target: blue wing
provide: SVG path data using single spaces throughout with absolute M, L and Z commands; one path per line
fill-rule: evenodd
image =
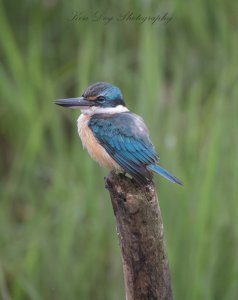
M 158 157 L 156 151 L 149 138 L 148 131 L 142 119 L 138 116 L 132 113 L 126 112 L 127 113 L 107 114 L 97 114 L 93 115 L 88 124 L 94 135 L 99 142 L 113 159 L 128 173 L 137 181 L 142 184 L 146 183 L 152 178 L 151 172 L 147 169 L 147 165 L 155 164 L 158 160 Z

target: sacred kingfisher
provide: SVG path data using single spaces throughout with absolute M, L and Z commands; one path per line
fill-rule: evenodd
M 109 83 L 103 82 L 98 82 L 88 87 L 81 97 L 55 100 L 55 104 L 65 107 L 75 108 L 79 108 L 82 112 L 77 121 L 78 132 L 83 144 L 93 159 L 97 161 L 101 166 L 117 172 L 127 173 L 133 177 L 135 181 L 142 185 L 147 184 L 152 178 L 152 171 L 156 172 L 172 182 L 183 185 L 180 180 L 157 164 L 159 159 L 158 155 L 153 145 L 150 140 L 148 130 L 142 118 L 128 110 L 125 104 L 122 93 L 119 88 Z

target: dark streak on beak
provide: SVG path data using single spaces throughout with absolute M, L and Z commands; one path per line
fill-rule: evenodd
M 54 101 L 54 103 L 60 106 L 67 107 L 76 108 L 85 107 L 83 108 L 89 107 L 94 105 L 93 101 L 87 100 L 87 99 L 83 97 L 79 97 L 77 98 L 59 99 Z

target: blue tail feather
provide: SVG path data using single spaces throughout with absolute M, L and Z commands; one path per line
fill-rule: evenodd
M 149 165 L 146 167 L 153 171 L 159 174 L 168 180 L 174 183 L 176 183 L 182 185 L 184 184 L 180 181 L 180 180 L 158 165 Z

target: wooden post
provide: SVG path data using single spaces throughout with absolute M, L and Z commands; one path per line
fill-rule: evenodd
M 154 300 L 172 300 L 172 293 L 168 262 L 165 247 L 163 224 L 157 196 L 155 189 L 154 183 L 152 182 L 143 187 L 139 186 L 131 179 L 125 176 L 115 174 L 112 171 L 106 179 L 106 187 L 109 191 L 116 220 L 119 239 L 122 256 L 124 277 L 127 300 L 143 300 L 147 299 Z

